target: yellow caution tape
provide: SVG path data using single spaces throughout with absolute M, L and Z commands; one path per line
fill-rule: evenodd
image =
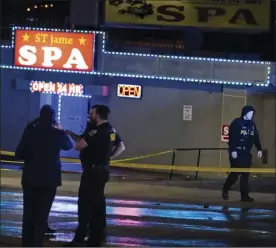
M 182 171 L 189 171 L 210 172 L 239 172 L 260 173 L 270 173 L 268 174 L 276 173 L 276 169 L 274 168 L 228 168 L 230 167 L 221 168 L 213 166 L 214 167 L 203 167 L 189 166 L 173 165 L 175 166 L 169 165 L 165 165 L 145 164 L 125 163 L 112 163 L 113 166 L 120 167 L 128 168 L 147 169 L 167 170 Z
M 0 153 L 1 155 L 14 156 L 15 156 L 15 153 L 14 152 L 6 151 L 2 151 L 1 149 Z
M 62 163 L 63 162 L 72 163 L 80 163 L 80 160 L 79 159 L 69 158 L 61 158 Z
M 174 150 L 166 150 L 168 151 L 164 151 L 156 153 L 149 154 L 141 156 L 140 156 L 129 158 L 117 160 L 112 160 L 112 162 L 120 162 L 133 161 L 148 158 L 158 156 L 159 156 L 174 152 L 172 151 Z M 61 161 L 65 162 L 74 163 L 80 163 L 80 161 L 79 159 L 71 158 L 66 158 L 62 157 L 61 160 Z M 1 152 L 0 154 L 2 155 L 11 156 L 15 156 L 15 154 L 14 152 L 6 151 L 0 151 Z
M 169 150 L 167 151 L 166 151 L 155 153 L 150 154 L 146 155 L 140 156 L 129 158 L 117 160 L 112 160 L 112 163 L 123 162 L 127 161 L 131 161 L 143 159 L 157 156 L 164 155 L 170 153 L 171 153 L 175 150 Z
M 16 164 L 22 164 L 25 162 L 21 161 L 14 161 L 4 160 L 0 160 L 2 163 Z
M 220 167 L 216 166 L 208 167 L 185 166 L 177 165 L 171 166 L 173 165 L 163 165 L 149 164 L 127 163 L 124 161 L 133 161 L 162 155 L 173 152 L 173 150 L 166 151 L 156 153 L 136 157 L 110 161 L 112 166 L 127 168 L 145 169 L 162 170 L 186 171 L 211 172 L 242 172 L 257 173 L 276 174 L 275 168 L 238 168 Z M 61 158 L 61 161 L 71 163 L 80 163 L 80 159 L 66 158 Z M 23 161 L 16 161 L 0 160 L 4 163 L 17 164 L 23 164 Z M 14 152 L 6 151 L 0 151 L 1 155 L 14 156 Z
M 165 165 L 145 164 L 125 163 L 112 163 L 111 166 L 126 168 L 146 169 L 163 170 L 184 171 L 189 171 L 210 172 L 240 172 L 259 173 L 272 174 L 276 174 L 276 172 L 275 168 L 230 168 L 224 167 L 226 168 L 212 167 L 206 167 L 186 166 L 182 166 L 178 165 L 174 166 L 170 165 Z M 19 161 L 12 161 L 2 160 L 0 161 L 4 163 L 19 164 L 23 164 L 23 162 Z

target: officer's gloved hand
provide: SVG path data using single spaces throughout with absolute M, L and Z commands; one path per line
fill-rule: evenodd
M 63 128 L 60 123 L 56 122 L 54 126 L 56 129 L 63 130 Z
M 235 151 L 231 152 L 231 154 L 232 158 L 236 159 L 237 157 L 237 153 L 238 152 Z
M 262 151 L 258 151 L 257 153 L 257 157 L 260 158 L 262 157 Z

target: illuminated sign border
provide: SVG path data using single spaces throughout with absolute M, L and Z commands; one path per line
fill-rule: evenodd
M 142 95 L 142 86 L 140 85 L 123 84 L 118 84 L 117 87 L 117 97 L 124 98 L 139 99 L 141 99 Z M 140 92 L 140 95 L 139 96 L 135 96 L 121 95 L 119 91 L 121 86 L 130 87 L 135 87 L 139 88 Z
M 84 95 L 84 86 L 82 84 L 68 83 L 57 82 L 49 81 L 48 82 L 44 81 L 32 80 L 30 83 L 30 91 L 33 93 L 37 93 L 54 94 L 61 95 L 74 96 L 78 96 L 80 97 Z M 71 93 L 66 92 L 66 93 L 52 92 L 51 91 L 49 92 L 37 91 L 33 90 L 33 84 L 35 83 L 42 83 L 57 84 L 61 86 L 61 87 L 65 85 L 73 85 L 77 86 L 77 85 L 81 86 L 81 90 L 82 92 L 81 94 Z
M 59 122 L 61 118 L 61 106 L 62 96 L 81 97 L 84 98 L 92 98 L 92 96 L 90 95 L 82 95 L 66 94 L 62 94 L 47 92 L 42 92 L 32 91 L 32 84 L 34 81 L 37 82 L 45 82 L 40 80 L 32 80 L 30 83 L 29 88 L 30 86 L 30 91 L 31 93 L 46 94 L 58 95 L 58 107 L 57 118 Z
M 81 31 L 73 30 L 51 29 L 24 27 L 13 27 L 12 38 L 11 45 L 1 45 L 0 49 L 1 48 L 14 49 L 14 34 L 16 29 L 46 31 L 66 32 L 89 33 L 93 33 L 102 36 L 102 53 L 120 56 L 130 56 L 147 57 L 151 57 L 163 59 L 165 58 L 170 59 L 182 60 L 201 61 L 205 61 L 223 63 L 233 63 L 258 64 L 267 65 L 267 78 L 266 82 L 257 84 L 248 82 L 238 82 L 219 80 L 208 80 L 189 78 L 170 77 L 158 76 L 142 75 L 122 73 L 100 72 L 95 71 L 91 72 L 75 71 L 40 69 L 42 68 L 35 68 L 17 67 L 9 65 L 0 65 L 0 68 L 9 69 L 23 70 L 46 71 L 58 72 L 83 74 L 103 76 L 120 77 L 132 78 L 147 79 L 169 80 L 183 82 L 201 83 L 222 84 L 226 85 L 247 86 L 269 86 L 270 80 L 271 66 L 271 62 L 265 61 L 258 61 L 236 60 L 231 59 L 211 58 L 196 57 L 178 56 L 162 55 L 154 54 L 134 53 L 120 52 L 116 52 L 106 51 L 105 46 L 105 42 L 106 36 L 105 32 L 97 31 Z
M 67 30 L 52 29 L 36 28 L 23 28 L 17 27 L 12 29 L 12 48 L 15 49 L 15 45 L 16 45 L 15 41 L 16 37 L 16 31 L 19 30 L 26 31 L 26 32 L 30 31 L 45 32 L 67 33 L 78 34 L 93 34 L 93 38 L 92 43 L 93 47 L 91 56 L 92 62 L 92 69 L 91 71 L 81 70 L 76 70 L 56 69 L 49 68 L 37 67 L 21 66 L 15 65 L 15 51 L 14 53 L 13 60 L 14 68 L 21 69 L 37 70 L 42 71 L 64 72 L 69 73 L 88 73 L 94 72 L 95 64 L 95 41 L 97 32 L 93 31 L 87 31 Z

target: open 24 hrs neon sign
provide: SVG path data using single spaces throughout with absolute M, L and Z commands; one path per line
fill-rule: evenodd
M 31 92 L 47 93 L 51 94 L 70 95 L 76 95 L 80 96 L 83 95 L 83 85 L 79 84 L 67 83 L 54 82 L 36 81 L 31 81 L 30 88 Z

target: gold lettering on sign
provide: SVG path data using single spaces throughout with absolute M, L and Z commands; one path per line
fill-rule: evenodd
M 57 44 L 64 45 L 72 45 L 73 43 L 73 38 L 64 37 L 56 36 L 52 34 L 51 35 L 44 33 L 37 33 L 35 36 L 35 42 L 38 43 L 53 45 Z

